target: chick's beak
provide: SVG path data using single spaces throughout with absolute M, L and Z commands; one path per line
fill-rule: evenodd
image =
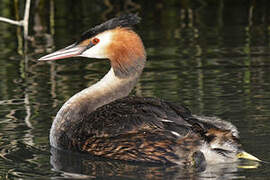
M 237 154 L 237 156 L 238 159 L 244 159 L 256 161 L 261 162 L 261 160 L 254 156 L 244 151 L 243 151 Z
M 52 53 L 42 57 L 37 60 L 42 61 L 48 61 L 62 59 L 66 58 L 79 56 L 86 48 L 85 46 L 81 46 L 74 44 L 71 45 L 67 47 Z

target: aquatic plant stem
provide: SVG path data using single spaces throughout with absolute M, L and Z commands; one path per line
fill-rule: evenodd
M 27 38 L 28 36 L 28 28 L 29 20 L 30 8 L 31 0 L 26 0 L 24 15 L 24 16 L 23 20 L 17 21 L 7 18 L 3 17 L 0 17 L 0 21 L 15 25 L 19 26 L 23 26 L 24 30 L 24 38 Z

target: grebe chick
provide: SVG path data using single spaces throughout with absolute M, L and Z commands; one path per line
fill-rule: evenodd
M 99 156 L 120 160 L 156 163 L 171 163 L 185 165 L 197 165 L 208 163 L 233 162 L 240 158 L 244 158 L 259 161 L 257 158 L 245 152 L 241 147 L 239 142 L 238 131 L 231 123 L 214 118 L 209 118 L 193 116 L 187 108 L 161 100 L 152 98 L 134 97 L 128 97 L 128 95 L 136 83 L 143 70 L 146 59 L 146 54 L 141 38 L 130 28 L 141 21 L 137 15 L 129 14 L 111 19 L 102 24 L 90 29 L 82 35 L 80 39 L 72 45 L 40 58 L 39 61 L 48 61 L 73 57 L 81 57 L 109 59 L 111 64 L 111 69 L 100 81 L 76 94 L 69 99 L 62 107 L 57 114 L 53 122 L 50 132 L 50 142 L 51 146 L 60 149 L 83 152 Z

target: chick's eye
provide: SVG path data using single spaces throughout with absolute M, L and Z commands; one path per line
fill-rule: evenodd
M 95 46 L 98 42 L 99 44 L 99 39 L 98 38 L 94 38 L 93 40 L 92 38 L 92 42 Z

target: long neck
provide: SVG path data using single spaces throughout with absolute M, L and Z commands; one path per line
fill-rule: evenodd
M 143 67 L 142 65 L 141 68 L 131 76 L 124 78 L 119 77 L 115 75 L 115 71 L 112 67 L 109 72 L 98 82 L 90 87 L 85 89 L 71 97 L 62 107 L 57 114 L 52 125 L 50 133 L 50 141 L 52 146 L 57 147 L 60 140 L 58 139 L 62 132 L 68 135 L 72 133 L 74 127 L 83 120 L 83 116 L 84 116 L 96 110 L 97 108 L 109 103 L 117 99 L 127 96 L 133 88 L 139 77 L 142 71 Z
M 58 116 L 63 110 L 64 112 L 67 108 L 69 112 L 71 109 L 79 112 L 82 111 L 90 113 L 99 107 L 109 103 L 117 99 L 127 96 L 130 92 L 134 86 L 140 74 L 138 73 L 134 74 L 134 76 L 126 78 L 118 78 L 115 74 L 113 69 L 111 68 L 110 70 L 100 81 L 76 94 L 67 101 L 61 109 L 57 115 Z

